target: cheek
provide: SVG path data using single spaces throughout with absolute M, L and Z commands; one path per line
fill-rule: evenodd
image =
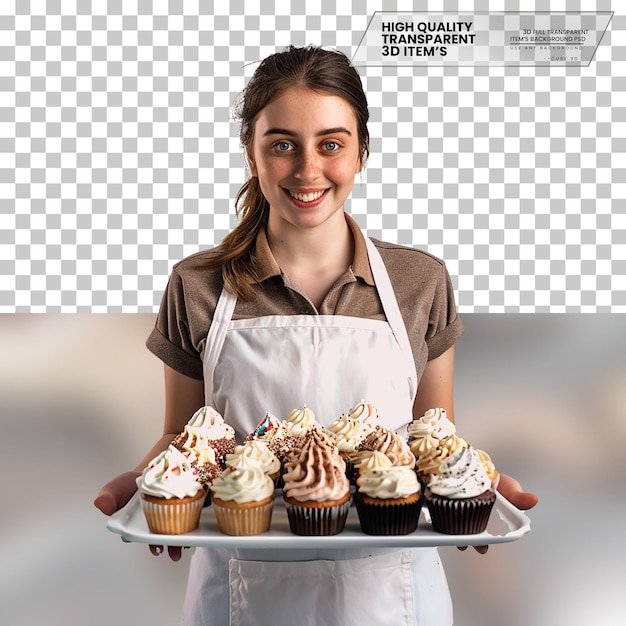
M 345 185 L 353 185 L 355 175 L 358 171 L 358 163 L 348 162 L 343 164 L 335 170 L 335 178 L 338 184 Z

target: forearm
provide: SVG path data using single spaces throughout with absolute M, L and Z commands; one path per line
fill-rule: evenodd
M 174 438 L 178 433 L 169 433 L 163 435 L 153 446 L 145 456 L 135 467 L 133 471 L 141 473 L 151 460 L 167 448 Z

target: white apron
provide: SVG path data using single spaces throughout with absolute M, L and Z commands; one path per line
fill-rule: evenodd
M 346 316 L 318 315 L 271 316 L 242 320 L 231 320 L 237 297 L 223 289 L 207 338 L 204 361 L 205 400 L 235 428 L 239 440 L 252 431 L 267 411 L 284 420 L 292 409 L 308 405 L 322 424 L 326 426 L 362 399 L 372 402 L 379 410 L 381 423 L 402 433 L 412 418 L 412 407 L 417 387 L 416 372 L 409 340 L 385 266 L 374 245 L 366 239 L 370 264 L 387 322 Z M 423 626 L 451 626 L 452 608 L 447 582 L 436 548 L 396 550 L 380 549 L 269 550 L 196 548 L 192 558 L 182 623 L 197 626 L 279 626 L 292 624 L 318 626 L 416 625 Z

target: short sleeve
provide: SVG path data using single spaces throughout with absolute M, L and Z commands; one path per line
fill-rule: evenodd
M 435 288 L 429 319 L 427 333 L 425 338 L 428 349 L 428 360 L 435 359 L 449 349 L 463 333 L 463 324 L 457 313 L 452 282 L 444 262 L 440 263 L 440 273 Z
M 202 360 L 192 338 L 183 281 L 175 267 L 171 274 L 162 299 L 155 326 L 146 341 L 146 347 L 166 364 L 181 374 L 197 379 L 202 379 L 203 373 Z

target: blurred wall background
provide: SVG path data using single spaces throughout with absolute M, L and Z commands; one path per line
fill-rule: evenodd
M 162 366 L 143 346 L 155 319 L 152 314 L 60 315 L 0 315 L 0 482 L 3 506 L 0 521 L 0 623 L 4 625 L 42 624 L 53 626 L 129 624 L 171 625 L 178 623 L 186 580 L 189 553 L 178 564 L 150 554 L 145 546 L 126 544 L 105 529 L 106 518 L 91 505 L 101 485 L 115 474 L 133 466 L 162 431 Z M 466 333 L 457 343 L 456 412 L 460 435 L 488 451 L 501 471 L 511 474 L 540 496 L 540 504 L 531 512 L 532 532 L 516 542 L 491 547 L 486 556 L 442 548 L 455 605 L 457 626 L 494 624 L 572 626 L 594 623 L 609 626 L 626 624 L 626 607 L 621 599 L 624 503 L 623 480 L 626 475 L 626 319 L 625 315 L 513 315 L 465 314 Z

